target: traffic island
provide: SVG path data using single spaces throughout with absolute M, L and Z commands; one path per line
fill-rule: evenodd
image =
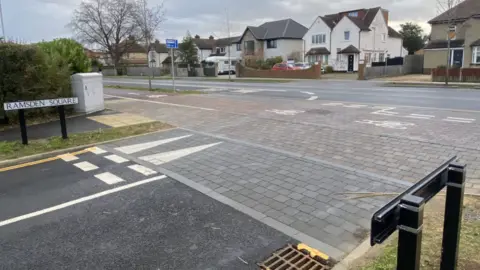
M 105 87 L 106 89 L 111 88 L 111 89 L 132 90 L 136 90 L 143 91 L 156 92 L 168 94 L 173 95 L 178 95 L 199 94 L 205 94 L 205 92 L 197 90 L 180 90 L 174 91 L 173 89 L 157 88 L 152 88 L 151 91 L 148 88 L 142 87 L 123 86 L 117 85 L 106 85 Z

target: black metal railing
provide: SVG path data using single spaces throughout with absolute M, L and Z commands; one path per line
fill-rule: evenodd
M 466 175 L 466 165 L 462 165 L 454 163 L 457 157 L 453 157 L 420 181 L 412 186 L 383 207 L 374 214 L 371 221 L 371 245 L 380 244 L 384 242 L 390 235 L 398 229 L 399 233 L 397 256 L 397 270 L 415 270 L 420 269 L 421 244 L 423 225 L 423 215 L 424 205 L 445 187 L 447 187 L 445 213 L 440 270 L 452 270 L 456 269 L 458 253 L 458 244 L 460 233 L 465 181 Z

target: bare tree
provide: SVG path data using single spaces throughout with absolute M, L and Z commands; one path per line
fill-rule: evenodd
M 135 44 L 141 36 L 141 30 L 137 23 L 134 16 L 135 2 L 128 0 L 86 0 L 81 3 L 78 9 L 74 11 L 72 20 L 69 25 L 79 40 L 89 44 L 95 44 L 101 47 L 109 56 L 112 60 L 115 70 L 117 67 L 122 57 L 131 46 Z
M 455 37 L 459 29 L 463 27 L 463 23 L 458 25 L 457 16 L 457 9 L 458 5 L 464 0 L 437 0 L 437 7 L 438 13 L 444 14 L 446 19 L 445 23 L 447 24 L 446 34 L 447 36 L 447 56 L 446 69 L 445 84 L 448 85 L 449 81 L 449 70 L 451 66 L 451 61 L 452 57 L 451 52 L 451 41 L 453 37 Z
M 148 5 L 147 0 L 136 0 L 135 3 L 134 13 L 135 23 L 139 26 L 142 40 L 145 44 L 146 51 L 147 57 L 147 64 L 150 68 L 150 64 L 148 58 L 149 53 L 151 44 L 154 39 L 155 33 L 159 28 L 161 24 L 165 19 L 165 11 L 163 3 L 149 8 Z M 149 90 L 151 90 L 151 74 L 148 74 L 149 84 Z

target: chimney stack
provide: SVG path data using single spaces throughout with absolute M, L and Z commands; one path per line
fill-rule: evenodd
M 200 37 L 197 33 L 197 35 L 195 35 L 195 39 L 200 39 Z
M 386 22 L 386 23 L 388 27 L 389 19 L 389 11 L 385 9 L 382 9 L 382 13 Z
M 214 37 L 212 35 L 208 38 L 211 40 L 214 40 Z

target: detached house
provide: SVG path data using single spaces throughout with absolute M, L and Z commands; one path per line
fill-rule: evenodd
M 250 60 L 254 61 L 260 59 L 266 60 L 265 59 L 279 56 L 285 60 L 293 59 L 298 61 L 303 59 L 303 37 L 308 30 L 306 27 L 291 19 L 287 19 L 270 22 L 267 22 L 259 26 L 247 26 L 243 34 L 239 39 L 236 48 L 238 51 L 242 51 L 243 60 L 247 62 Z
M 200 62 L 211 56 L 227 56 L 229 48 L 230 46 L 230 56 L 233 58 L 239 58 L 240 54 L 237 49 L 237 44 L 240 37 L 236 36 L 237 37 L 215 39 L 212 35 L 207 39 L 203 39 L 196 35 L 193 40 L 197 47 L 198 54 L 198 58 Z
M 335 71 L 347 71 L 349 72 L 358 71 L 359 60 L 365 60 L 368 67 L 372 62 L 383 61 L 387 58 L 391 58 L 400 56 L 404 56 L 409 53 L 403 48 L 401 35 L 388 25 L 389 15 L 388 11 L 379 7 L 374 8 L 352 10 L 333 14 L 317 17 L 303 38 L 305 43 L 306 61 L 313 63 L 321 62 L 324 65 L 332 66 Z
M 424 72 L 428 74 L 433 69 L 441 65 L 446 66 L 447 56 L 452 66 L 463 67 L 480 67 L 480 0 L 465 0 L 465 1 L 429 21 L 432 28 L 429 42 L 424 49 Z M 448 35 L 450 35 L 450 52 L 448 55 Z

